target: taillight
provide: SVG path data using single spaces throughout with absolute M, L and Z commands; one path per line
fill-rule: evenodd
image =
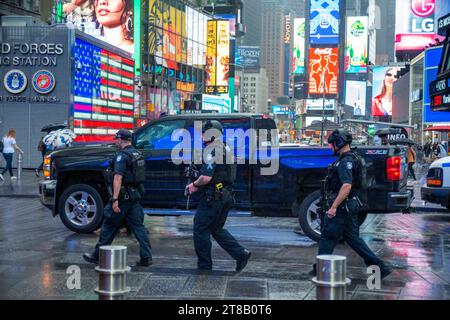
M 428 171 L 427 178 L 427 186 L 432 187 L 442 187 L 443 182 L 442 181 L 443 172 L 441 168 L 432 168 Z
M 438 179 L 427 179 L 427 185 L 431 187 L 441 187 L 442 185 L 442 180 Z
M 402 165 L 402 160 L 400 156 L 397 156 L 393 157 L 389 157 L 387 160 L 386 169 L 387 179 L 393 181 L 399 181 L 401 178 L 402 174 L 402 170 L 401 163 Z

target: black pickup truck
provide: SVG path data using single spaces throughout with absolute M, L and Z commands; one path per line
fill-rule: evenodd
M 194 121 L 217 120 L 223 124 L 224 129 L 249 131 L 248 140 L 254 139 L 258 142 L 256 150 L 246 147 L 242 155 L 245 161 L 238 165 L 235 189 L 235 210 L 250 212 L 255 215 L 297 216 L 304 233 L 314 240 L 318 240 L 320 236 L 320 218 L 317 213 L 321 181 L 325 177 L 328 165 L 335 159 L 330 148 L 323 147 L 279 146 L 274 120 L 258 114 L 198 114 L 168 116 L 150 123 L 136 130 L 133 139 L 134 146 L 144 154 L 146 161 L 146 178 L 143 205 L 146 210 L 158 208 L 171 208 L 179 211 L 186 210 L 186 201 L 184 191 L 187 180 L 185 173 L 188 164 L 180 164 L 174 161 L 172 150 L 181 141 L 172 139 L 173 132 L 178 129 L 183 129 L 190 133 L 194 133 Z M 109 198 L 105 181 L 105 172 L 117 149 L 116 145 L 81 146 L 52 152 L 46 157 L 44 170 L 46 179 L 39 184 L 41 202 L 51 210 L 54 216 L 59 214 L 63 223 L 72 231 L 80 233 L 89 233 L 100 228 L 103 216 L 103 208 Z M 367 174 L 370 196 L 368 213 L 380 213 L 398 212 L 408 209 L 412 200 L 412 192 L 407 189 L 407 169 L 405 149 L 392 146 L 356 147 L 357 152 L 364 157 L 368 166 Z M 279 167 L 272 175 L 263 174 L 261 170 L 274 164 L 259 159 L 250 162 L 251 154 L 258 154 L 263 145 L 277 151 L 271 154 L 273 162 Z M 265 129 L 268 134 L 266 140 L 259 136 L 260 129 Z M 360 219 L 362 224 L 368 212 L 363 211 Z M 195 208 L 196 202 L 195 196 L 191 201 L 191 209 Z M 235 144 L 225 136 L 227 143 Z

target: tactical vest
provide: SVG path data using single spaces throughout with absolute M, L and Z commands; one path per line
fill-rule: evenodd
M 132 186 L 138 186 L 145 182 L 145 160 L 141 152 L 134 149 L 130 150 L 126 149 L 118 152 L 110 162 L 110 167 L 107 171 L 107 182 L 110 186 L 113 184 L 114 174 L 114 160 L 120 153 L 124 154 L 128 157 L 127 166 L 127 170 L 123 177 L 122 182 L 123 186 L 131 185 Z
M 364 158 L 360 156 L 357 152 L 351 151 L 346 154 L 342 159 L 349 157 L 353 158 L 353 163 L 356 165 L 353 169 L 353 175 L 354 177 L 352 187 L 356 196 L 358 196 L 361 201 L 363 205 L 363 209 L 368 206 L 368 195 L 367 191 L 368 187 L 367 182 L 367 166 Z
M 126 173 L 123 178 L 123 185 L 133 185 L 137 186 L 145 182 L 145 161 L 144 157 L 141 152 L 134 149 L 128 150 L 126 149 L 121 151 L 126 154 L 129 158 L 131 163 L 131 168 Z
M 228 157 L 226 156 L 232 151 L 224 145 L 223 155 L 224 157 L 222 165 L 217 165 L 213 176 L 210 184 L 213 186 L 219 183 L 223 183 L 226 186 L 230 186 L 232 187 L 236 179 L 237 167 L 237 163 L 229 164 L 226 161 Z

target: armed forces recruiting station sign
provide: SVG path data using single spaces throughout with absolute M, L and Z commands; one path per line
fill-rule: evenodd
M 43 38 L 43 42 L 28 42 L 27 40 L 39 39 L 43 37 L 36 30 L 28 29 L 25 36 L 21 41 L 17 41 L 17 37 L 5 38 L 0 45 L 0 74 L 2 75 L 0 79 L 0 103 L 25 103 L 29 104 L 50 103 L 58 103 L 67 98 L 67 92 L 63 89 L 68 86 L 67 77 L 61 70 L 66 69 L 67 65 L 67 50 L 65 43 L 67 43 L 67 35 L 63 37 L 55 36 Z M 58 88 L 59 82 L 65 94 L 60 94 Z

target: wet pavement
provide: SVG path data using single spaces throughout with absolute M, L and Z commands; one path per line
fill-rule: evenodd
M 192 238 L 192 217 L 188 216 L 152 217 L 145 218 L 145 224 L 150 233 L 154 254 L 154 263 L 150 268 L 133 267 L 126 280 L 131 289 L 128 299 L 304 299 L 315 300 L 315 288 L 308 273 L 317 253 L 317 245 L 306 237 L 291 232 L 298 224 L 295 218 L 233 217 L 228 220 L 227 227 L 253 254 L 245 270 L 239 274 L 234 273 L 235 262 L 214 243 L 213 247 L 214 271 L 210 274 L 200 274 L 195 270 L 196 261 Z M 92 265 L 85 263 L 81 256 L 83 252 L 91 251 L 97 240 L 99 234 L 83 235 L 75 234 L 66 229 L 58 217 L 53 218 L 48 210 L 39 204 L 38 199 L 5 197 L 0 199 L 0 299 L 97 299 L 95 292 L 98 276 Z M 340 244 L 335 253 L 348 256 L 348 276 L 353 280 L 347 291 L 347 298 L 356 300 L 433 299 L 450 299 L 450 214 L 442 213 L 425 212 L 408 214 L 369 215 L 361 229 L 362 235 L 372 249 L 396 269 L 383 283 L 380 290 L 369 290 L 366 284 L 368 275 L 361 259 L 344 244 Z M 133 266 L 138 257 L 138 246 L 134 239 L 123 234 L 114 243 L 128 246 L 129 265 Z M 81 289 L 68 290 L 66 269 L 75 264 L 81 269 Z

